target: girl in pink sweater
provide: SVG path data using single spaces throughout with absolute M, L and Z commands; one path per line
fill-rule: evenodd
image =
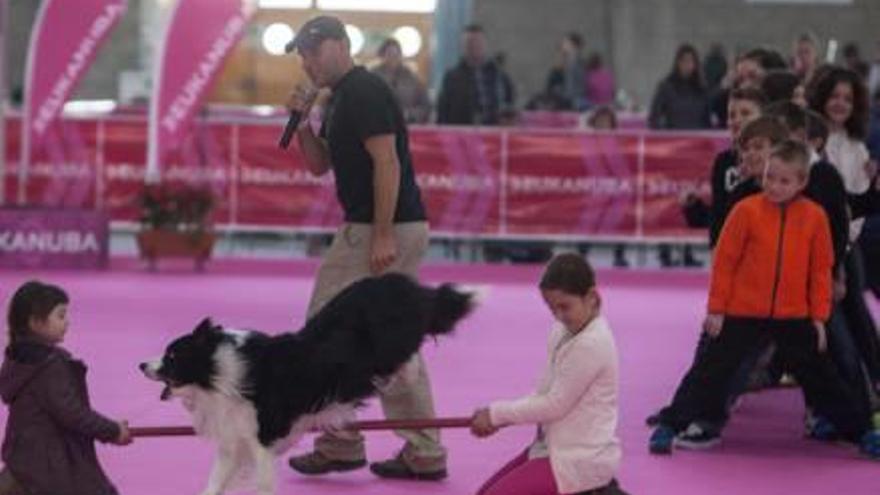
M 485 437 L 494 434 L 500 427 L 516 424 L 536 424 L 538 428 L 535 440 L 527 449 L 490 478 L 479 491 L 477 495 L 543 495 L 572 494 L 623 495 L 614 478 L 621 456 L 621 449 L 615 433 L 618 413 L 618 368 L 616 347 L 609 325 L 600 314 L 600 298 L 596 289 L 594 272 L 586 260 L 576 254 L 561 254 L 550 261 L 540 281 L 541 294 L 557 323 L 552 329 L 548 342 L 548 362 L 536 392 L 516 400 L 495 402 L 474 412 L 471 429 L 476 436 Z

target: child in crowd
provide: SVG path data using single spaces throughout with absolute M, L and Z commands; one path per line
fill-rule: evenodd
M 711 175 L 712 196 L 711 206 L 692 193 L 685 197 L 683 207 L 688 224 L 691 228 L 709 227 L 710 248 L 714 246 L 723 223 L 723 216 L 731 194 L 740 181 L 740 158 L 736 148 L 743 126 L 761 115 L 761 110 L 766 101 L 764 94 L 759 90 L 754 88 L 734 89 L 730 94 L 727 114 L 728 118 L 727 125 L 731 135 L 731 147 L 719 153 L 715 158 Z
M 810 171 L 809 180 L 804 192 L 807 197 L 822 206 L 828 217 L 830 224 L 835 257 L 835 268 L 842 262 L 848 240 L 848 232 L 849 216 L 847 212 L 847 197 L 842 177 L 832 164 L 823 158 L 823 152 L 829 133 L 823 118 L 814 112 L 805 109 L 792 101 L 780 101 L 765 107 L 765 114 L 778 119 L 786 128 L 790 139 L 805 143 L 810 151 Z
M 613 336 L 607 321 L 600 315 L 600 297 L 596 288 L 594 272 L 585 259 L 577 254 L 561 254 L 550 260 L 540 282 L 541 295 L 557 322 L 548 339 L 548 363 L 536 392 L 516 400 L 495 402 L 475 412 L 472 422 L 472 432 L 479 437 L 489 436 L 504 426 L 515 424 L 538 424 L 536 439 L 527 449 L 490 478 L 479 491 L 478 495 L 565 494 L 624 495 L 614 479 L 621 456 L 621 448 L 615 432 L 618 418 L 618 358 Z
M 0 495 L 117 495 L 117 491 L 103 471 L 96 456 L 94 440 L 121 445 L 131 444 L 132 439 L 126 422 L 111 421 L 91 409 L 85 377 L 87 367 L 61 347 L 68 325 L 68 296 L 61 288 L 32 280 L 21 286 L 12 297 L 8 312 L 9 340 L 0 374 L 0 396 L 10 409 L 1 453 L 5 468 L 0 475 Z
M 773 103 L 781 101 L 790 101 L 804 108 L 808 107 L 805 94 L 805 87 L 802 80 L 793 72 L 786 70 L 777 70 L 768 71 L 761 84 L 761 88 L 767 96 L 768 103 Z
M 760 183 L 772 148 L 786 139 L 787 132 L 783 124 L 775 117 L 761 116 L 747 122 L 739 133 L 736 143 L 739 160 L 732 187 L 726 187 L 724 194 L 714 199 L 712 221 L 710 228 L 710 246 L 714 247 L 729 213 L 736 203 L 761 191 Z M 698 418 L 675 438 L 676 445 L 685 448 L 703 449 L 717 443 L 723 423 L 717 423 L 707 418 Z M 730 405 L 746 389 L 753 369 L 764 353 L 763 349 L 758 349 L 743 360 L 739 370 L 723 388 Z M 705 352 L 711 339 L 707 334 L 701 333 L 695 353 L 693 368 Z M 665 416 L 670 412 L 670 405 L 648 417 L 646 421 L 649 426 L 654 426 L 663 421 Z M 676 391 L 673 403 L 677 402 L 680 394 L 689 390 L 693 385 L 689 383 L 693 376 L 688 372 L 683 378 Z
M 827 217 L 819 206 L 801 195 L 808 182 L 810 153 L 803 143 L 787 140 L 774 148 L 764 174 L 763 191 L 740 201 L 733 209 L 724 226 L 715 252 L 704 331 L 711 338 L 705 351 L 697 357 L 674 400 L 651 437 L 650 450 L 654 453 L 670 453 L 676 436 L 698 418 L 723 424 L 727 414 L 727 386 L 748 354 L 770 342 L 775 344 L 787 367 L 793 371 L 811 406 L 833 424 L 840 438 L 859 444 L 863 454 L 880 459 L 880 434 L 872 430 L 869 408 L 841 378 L 826 352 L 825 324 L 832 307 L 831 286 L 833 251 Z

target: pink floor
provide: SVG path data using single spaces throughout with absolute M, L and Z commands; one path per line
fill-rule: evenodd
M 679 452 L 668 458 L 649 457 L 645 446 L 650 431 L 642 424 L 645 416 L 668 398 L 692 354 L 704 300 L 705 274 L 674 272 L 600 272 L 605 312 L 615 332 L 621 357 L 621 436 L 626 451 L 619 479 L 627 490 L 636 495 L 657 494 L 880 494 L 880 464 L 858 458 L 853 448 L 814 443 L 801 437 L 801 403 L 798 393 L 788 391 L 749 396 L 726 433 L 723 445 L 711 451 L 698 453 Z M 113 417 L 129 419 L 133 425 L 183 424 L 187 420 L 180 404 L 158 402 L 159 387 L 141 377 L 135 366 L 141 359 L 159 354 L 168 340 L 190 328 L 206 314 L 225 324 L 274 332 L 293 329 L 302 321 L 315 264 L 307 262 L 217 262 L 203 275 L 192 274 L 186 266 L 171 266 L 156 274 L 144 273 L 133 260 L 115 260 L 110 271 L 33 273 L 0 270 L 0 297 L 6 302 L 15 286 L 34 275 L 64 286 L 73 297 L 71 330 L 66 346 L 89 363 L 92 395 L 96 408 Z M 538 268 L 456 265 L 426 266 L 424 279 L 434 282 L 450 280 L 488 285 L 490 292 L 484 305 L 460 327 L 457 336 L 425 347 L 440 415 L 465 415 L 492 399 L 513 397 L 530 391 L 542 366 L 546 333 L 551 321 L 534 287 Z M 279 459 L 278 482 L 279 494 L 471 494 L 485 477 L 526 445 L 534 431 L 527 427 L 511 428 L 488 440 L 477 440 L 464 431 L 446 431 L 444 438 L 449 449 L 450 477 L 440 484 L 380 481 L 364 471 L 315 479 L 300 478 Z M 209 471 L 211 446 L 192 438 L 144 439 L 127 448 L 101 447 L 100 457 L 123 495 L 177 495 L 198 493 Z M 376 460 L 393 454 L 399 442 L 389 433 L 370 433 L 369 457 Z M 363 417 L 378 417 L 374 404 Z

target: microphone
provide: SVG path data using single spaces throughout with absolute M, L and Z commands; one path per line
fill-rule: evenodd
M 281 149 L 288 149 L 294 133 L 297 128 L 302 117 L 302 113 L 297 110 L 292 110 L 287 123 L 278 144 Z

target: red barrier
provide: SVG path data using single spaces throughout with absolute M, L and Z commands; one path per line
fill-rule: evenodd
M 702 240 L 704 233 L 686 228 L 678 202 L 683 193 L 693 191 L 708 197 L 710 168 L 715 154 L 728 145 L 724 135 L 716 133 L 663 133 L 641 132 L 597 133 L 553 130 L 417 127 L 410 131 L 410 144 L 417 175 L 435 234 L 495 237 L 598 237 L 631 240 L 687 237 Z M 281 121 L 246 123 L 208 121 L 199 121 L 195 132 L 164 162 L 163 178 L 173 181 L 199 181 L 210 184 L 218 199 L 215 221 L 221 225 L 262 228 L 333 229 L 343 217 L 335 197 L 332 174 L 314 178 L 307 171 L 295 146 L 289 151 L 278 150 L 276 143 Z M 106 210 L 114 221 L 136 221 L 139 214 L 137 198 L 143 184 L 146 156 L 146 124 L 142 116 L 126 118 L 61 120 L 52 143 L 37 159 L 28 184 L 28 197 L 41 206 L 97 206 Z M 7 192 L 14 191 L 20 131 L 17 118 L 7 122 Z

